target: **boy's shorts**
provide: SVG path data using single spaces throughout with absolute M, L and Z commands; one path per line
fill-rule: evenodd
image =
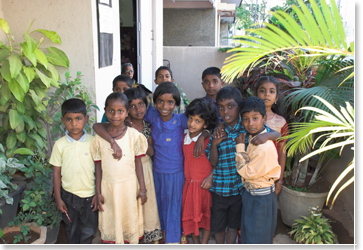
M 236 229 L 240 228 L 241 216 L 242 202 L 241 195 L 235 195 L 226 197 L 222 196 L 212 193 L 211 221 L 211 231 L 216 233 L 220 232 L 225 231 L 226 225 L 229 228 Z

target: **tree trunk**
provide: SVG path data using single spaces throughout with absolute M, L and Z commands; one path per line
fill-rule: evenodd
M 299 163 L 300 166 L 301 164 L 299 175 L 297 180 L 297 184 L 295 184 L 299 187 L 300 187 L 304 186 L 307 173 L 308 166 L 309 160 L 310 159 L 308 159 L 303 162 Z

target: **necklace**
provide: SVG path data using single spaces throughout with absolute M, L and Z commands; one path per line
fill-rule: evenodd
M 126 125 L 124 129 L 119 135 L 112 137 L 111 135 L 112 138 L 116 138 L 120 136 L 124 133 L 127 128 L 127 127 Z

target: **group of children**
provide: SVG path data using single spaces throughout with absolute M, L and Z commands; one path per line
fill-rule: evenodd
M 256 87 L 256 97 L 250 97 L 243 101 L 239 90 L 234 87 L 224 87 L 219 68 L 211 67 L 203 71 L 202 84 L 207 96 L 194 100 L 185 108 L 178 89 L 173 82 L 172 71 L 167 67 L 162 66 L 155 73 L 156 90 L 152 94 L 142 85 L 132 80 L 133 74 L 117 76 L 113 82 L 113 92 L 105 100 L 105 112 L 102 122 L 94 125 L 95 136 L 87 134 L 83 127 L 88 120 L 85 105 L 80 99 L 69 99 L 62 104 L 62 120 L 67 130 L 66 135 L 55 143 L 50 162 L 54 167 L 54 195 L 58 208 L 63 214 L 68 244 L 91 244 L 93 235 L 99 228 L 103 243 L 186 243 L 186 235 L 191 234 L 194 243 L 207 244 L 212 230 L 217 244 L 235 244 L 239 228 L 241 243 L 261 243 L 272 244 L 277 218 L 277 194 L 281 189 L 286 157 L 283 141 L 276 141 L 280 136 L 288 134 L 286 120 L 278 114 L 279 90 L 278 82 L 272 77 L 260 77 Z M 132 65 L 127 65 L 124 71 L 133 71 Z M 198 233 L 201 228 L 202 232 L 201 240 Z

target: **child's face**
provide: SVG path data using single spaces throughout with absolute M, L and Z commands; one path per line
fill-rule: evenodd
M 158 85 L 164 82 L 171 82 L 175 81 L 173 80 L 169 71 L 165 69 L 162 69 L 161 71 L 160 69 L 157 75 L 157 77 L 154 81 L 156 85 Z
M 174 110 L 176 106 L 176 102 L 173 97 L 171 93 L 165 93 L 165 94 L 158 96 L 156 100 L 156 108 L 159 112 L 163 121 L 168 121 L 172 118 L 173 114 L 173 110 Z
M 87 115 L 85 116 L 81 113 L 66 113 L 61 119 L 66 128 L 69 132 L 69 136 L 74 139 L 78 140 L 82 137 L 85 124 L 88 122 L 89 116 Z
M 223 100 L 217 100 L 217 104 L 219 111 L 221 117 L 226 123 L 227 124 L 232 127 L 238 122 L 239 118 L 239 107 L 237 102 L 233 99 L 225 99 Z
M 105 109 L 105 113 L 108 120 L 111 125 L 115 127 L 121 126 L 124 122 L 125 119 L 128 115 L 128 110 L 126 109 L 125 102 L 119 99 L 114 99 L 109 101 L 106 108 Z
M 130 88 L 126 83 L 122 81 L 118 81 L 113 89 L 113 92 L 119 92 L 124 93 L 124 91 Z
M 260 99 L 264 100 L 265 104 L 266 107 L 270 107 L 278 100 L 277 93 L 276 85 L 270 82 L 267 82 L 260 85 L 257 91 L 257 97 L 262 98 Z
M 205 123 L 205 120 L 203 119 L 198 115 L 193 115 L 195 116 L 189 115 L 187 123 L 189 132 L 190 133 L 190 137 L 192 138 L 196 136 L 200 133 L 207 127 Z
M 129 104 L 129 115 L 132 119 L 139 120 L 143 120 L 144 117 L 146 112 L 146 106 L 143 100 L 141 99 L 133 99 Z
M 124 71 L 125 75 L 126 75 L 130 77 L 130 79 L 132 79 L 134 74 L 134 71 L 132 67 L 130 66 L 126 66 L 125 73 Z
M 216 98 L 217 93 L 222 87 L 224 83 L 218 76 L 214 75 L 206 75 L 203 80 L 202 83 L 202 85 L 205 91 L 209 97 L 213 100 Z
M 260 133 L 264 128 L 264 124 L 266 117 L 261 114 L 260 112 L 252 111 L 251 112 L 247 112 L 242 115 L 242 123 L 247 132 L 248 132 L 253 136 L 254 136 Z

